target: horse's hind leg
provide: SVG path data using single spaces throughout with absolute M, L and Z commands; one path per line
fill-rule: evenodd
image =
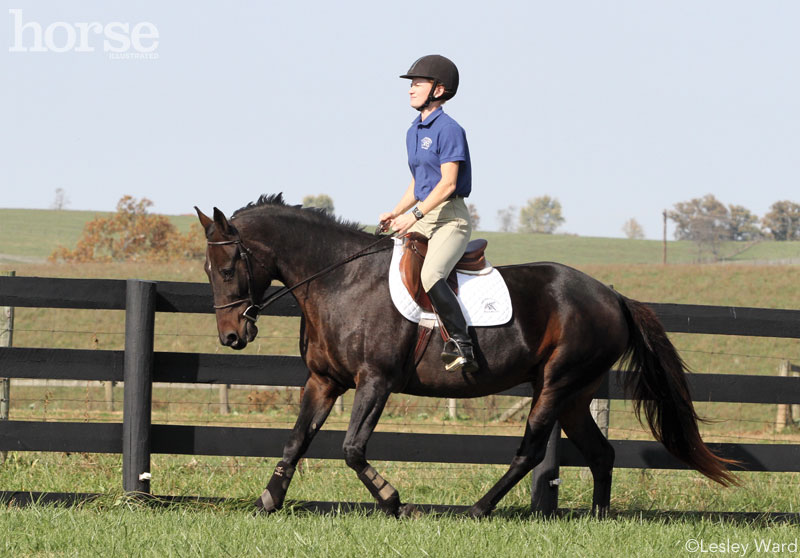
M 592 514 L 600 518 L 606 517 L 609 511 L 612 480 L 612 471 L 615 454 L 612 446 L 603 435 L 591 415 L 589 408 L 591 395 L 574 400 L 566 407 L 559 416 L 559 420 L 564 431 L 570 440 L 575 444 L 586 460 L 592 473 L 594 483 L 593 487 Z
M 343 445 L 346 464 L 357 473 L 358 477 L 378 502 L 379 508 L 388 515 L 396 516 L 400 514 L 400 502 L 399 495 L 395 488 L 382 477 L 367 461 L 365 456 L 367 443 L 377 424 L 390 393 L 390 389 L 385 379 L 379 375 L 369 376 L 365 374 L 356 391 L 349 425 Z
M 544 389 L 539 397 L 535 399 L 528 417 L 522 442 L 508 470 L 494 486 L 477 502 L 469 509 L 468 514 L 473 517 L 484 517 L 490 514 L 502 498 L 544 458 L 548 437 L 554 425 L 558 411 L 559 397 L 556 392 Z

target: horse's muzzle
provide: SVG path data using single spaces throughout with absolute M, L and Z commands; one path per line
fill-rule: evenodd
M 220 334 L 220 341 L 222 345 L 231 347 L 235 350 L 242 350 L 251 342 L 255 339 L 258 333 L 258 329 L 254 322 L 246 321 L 244 328 L 244 336 L 241 336 L 238 332 L 232 331 L 224 335 Z

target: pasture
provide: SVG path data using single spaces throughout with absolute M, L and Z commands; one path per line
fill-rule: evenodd
M 290 508 L 268 518 L 251 518 L 248 506 L 265 482 L 275 459 L 153 456 L 153 493 L 227 498 L 222 500 L 149 507 L 119 494 L 120 456 L 16 453 L 0 469 L 0 487 L 6 490 L 101 492 L 108 496 L 73 508 L 36 507 L 0 510 L 0 528 L 9 533 L 0 552 L 18 555 L 167 554 L 376 555 L 489 555 L 521 554 L 599 556 L 684 555 L 688 540 L 747 542 L 752 556 L 754 540 L 770 539 L 788 544 L 796 540 L 796 528 L 765 517 L 733 518 L 676 514 L 654 510 L 798 512 L 798 474 L 746 473 L 744 488 L 720 489 L 693 472 L 615 470 L 611 520 L 600 523 L 580 515 L 554 520 L 532 520 L 527 514 L 530 487 L 524 482 L 504 500 L 491 521 L 474 522 L 446 514 L 399 522 L 361 513 L 326 516 Z M 796 266 L 718 265 L 662 265 L 642 263 L 634 241 L 507 235 L 491 238 L 489 258 L 498 264 L 544 258 L 573 264 L 631 297 L 646 301 L 786 308 L 800 308 Z M 154 422 L 288 427 L 294 419 L 297 392 L 283 392 L 259 408 L 246 390 L 232 390 L 230 415 L 219 415 L 217 391 L 158 388 L 154 391 Z M 116 311 L 17 310 L 15 346 L 118 349 L 122 347 L 123 313 Z M 774 375 L 779 359 L 800 360 L 799 341 L 676 334 L 671 337 L 694 371 Z M 379 462 L 375 464 L 398 488 L 405 501 L 469 506 L 505 470 L 504 466 L 432 465 Z M 381 429 L 440 432 L 521 434 L 521 419 L 497 424 L 490 419 L 509 402 L 464 402 L 457 419 L 450 419 L 442 401 L 392 396 Z M 90 385 L 74 387 L 13 387 L 11 415 L 12 419 L 120 421 L 119 411 L 105 411 L 101 388 Z M 724 420 L 702 427 L 708 441 L 759 440 L 798 442 L 797 431 L 773 432 L 774 405 L 700 404 L 701 415 Z M 200 263 L 85 265 L 54 265 L 16 262 L 12 266 L 21 275 L 205 281 Z M 368 501 L 368 493 L 342 461 L 306 460 L 288 495 L 295 500 Z M 219 352 L 213 316 L 158 315 L 156 351 Z M 262 320 L 260 340 L 245 350 L 253 354 L 297 354 L 297 318 L 270 318 Z M 591 499 L 591 482 L 584 471 L 564 469 L 560 500 L 563 508 L 587 509 Z M 622 402 L 612 404 L 612 437 L 647 437 Z M 348 402 L 345 398 L 345 416 L 333 416 L 325 428 L 344 429 Z M 639 240 L 656 261 L 660 261 L 660 243 Z M 793 258 L 789 243 L 777 259 Z

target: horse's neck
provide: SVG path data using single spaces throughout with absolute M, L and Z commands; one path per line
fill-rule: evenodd
M 307 228 L 298 233 L 292 233 L 292 227 L 283 227 L 283 240 L 275 244 L 263 240 L 265 246 L 269 246 L 275 257 L 275 263 L 280 274 L 279 278 L 288 288 L 328 268 L 344 261 L 349 257 L 369 246 L 371 240 L 368 235 L 362 235 L 351 231 L 331 230 L 320 227 Z M 317 285 L 327 285 L 327 275 L 323 275 L 311 282 L 309 289 L 303 289 L 307 292 Z

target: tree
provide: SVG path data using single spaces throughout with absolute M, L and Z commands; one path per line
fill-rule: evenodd
M 695 198 L 687 202 L 679 202 L 674 205 L 674 210 L 668 212 L 668 217 L 676 223 L 675 237 L 679 240 L 691 240 L 697 244 L 700 255 L 708 249 L 713 254 L 714 258 L 718 258 L 722 241 L 730 239 L 730 218 L 728 208 L 711 194 L 708 194 L 702 198 Z
M 205 237 L 199 223 L 185 235 L 181 235 L 167 217 L 148 213 L 148 208 L 153 205 L 151 201 L 145 198 L 138 200 L 130 196 L 125 196 L 117 203 L 117 212 L 108 217 L 98 217 L 87 223 L 75 249 L 70 251 L 61 246 L 50 255 L 50 261 L 92 262 L 165 260 L 176 257 L 189 258 L 198 258 L 204 255 L 206 246 Z
M 770 212 L 766 214 L 762 220 L 762 225 L 774 239 L 779 241 L 792 240 L 800 240 L 800 204 L 786 200 L 773 203 L 770 208 Z
M 517 208 L 514 206 L 510 206 L 505 209 L 498 210 L 497 214 L 497 218 L 500 224 L 500 232 L 514 232 L 515 228 L 515 217 L 517 214 Z
M 542 196 L 528 200 L 528 205 L 520 210 L 519 220 L 520 230 L 523 232 L 552 234 L 565 220 L 562 216 L 561 205 L 558 200 L 549 196 Z
M 758 227 L 758 217 L 750 212 L 746 207 L 735 205 L 729 205 L 728 236 L 730 240 L 739 241 L 750 241 L 760 239 L 762 234 Z
M 334 215 L 334 203 L 331 197 L 325 194 L 320 194 L 318 195 L 308 195 L 303 198 L 302 203 L 303 207 L 307 207 L 316 208 L 324 211 L 329 214 Z
M 468 208 L 473 231 L 474 230 L 477 230 L 479 226 L 480 221 L 480 217 L 474 204 L 468 204 Z
M 635 218 L 631 218 L 623 225 L 622 229 L 627 238 L 632 239 L 643 239 L 645 236 L 644 231 L 642 227 Z
M 59 187 L 55 191 L 55 195 L 53 203 L 51 206 L 52 209 L 57 210 L 63 210 L 70 202 L 69 198 L 67 197 L 64 189 Z

